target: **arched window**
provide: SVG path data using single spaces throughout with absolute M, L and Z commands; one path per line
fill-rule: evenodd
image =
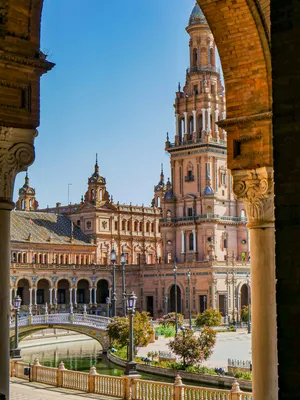
M 211 47 L 210 50 L 210 62 L 212 66 L 215 66 L 215 51 L 214 47 Z
M 134 231 L 138 231 L 138 223 L 136 220 L 134 223 Z
M 77 254 L 76 259 L 76 264 L 79 265 L 80 263 L 80 258 Z
M 43 255 L 41 254 L 39 254 L 39 263 L 42 264 L 43 262 Z
M 146 232 L 149 232 L 149 222 L 147 222 L 146 225 Z
M 153 222 L 151 225 L 151 232 L 154 232 L 155 226 L 155 225 Z
M 122 222 L 122 230 L 125 231 L 126 229 L 126 222 L 124 219 Z
M 91 198 L 93 201 L 94 197 L 94 189 L 92 189 L 91 192 Z
M 101 202 L 103 198 L 103 193 L 101 188 L 100 191 L 99 198 Z
M 59 257 L 59 264 L 63 264 L 63 257 L 61 254 Z
M 198 117 L 198 129 L 197 129 L 199 133 L 199 138 L 201 138 L 201 134 L 203 129 L 202 124 L 202 115 L 201 113 Z
M 21 209 L 25 210 L 23 209 L 25 209 L 25 204 L 24 200 L 21 200 Z
M 127 224 L 127 231 L 130 231 L 131 229 L 131 221 L 128 221 Z
M 223 246 L 225 250 L 226 248 L 227 250 L 228 246 L 227 238 L 224 239 L 224 243 Z
M 14 262 L 14 264 L 17 260 L 17 255 L 14 251 L 14 253 L 12 253 L 12 262 Z
M 191 136 L 193 133 L 194 128 L 193 125 L 193 117 L 190 117 L 189 122 L 189 132 Z
M 171 210 L 167 210 L 166 215 L 166 216 L 168 220 L 172 218 L 172 214 Z
M 26 263 L 26 253 L 23 253 L 23 261 L 22 259 L 23 263 Z
M 181 119 L 180 122 L 180 137 L 182 137 L 182 136 L 185 132 L 185 126 L 184 126 L 185 124 L 184 119 Z
M 161 206 L 160 197 L 159 195 L 157 198 L 157 207 L 160 207 Z
M 194 236 L 192 232 L 189 234 L 189 250 L 192 251 L 194 250 Z
M 197 65 L 198 59 L 198 55 L 197 50 L 195 47 L 193 50 L 193 58 L 192 63 L 193 61 L 193 66 L 196 67 Z
M 142 233 L 143 229 L 143 224 L 141 221 L 139 224 L 139 229 Z
M 243 210 L 241 210 L 240 216 L 242 217 L 240 218 L 245 218 L 246 216 L 244 208 Z

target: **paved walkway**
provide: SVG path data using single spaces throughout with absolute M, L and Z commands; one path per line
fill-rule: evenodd
M 109 400 L 116 400 L 116 398 L 109 397 L 96 394 L 88 394 L 84 392 L 77 391 L 66 389 L 58 388 L 43 384 L 33 382 L 29 382 L 12 377 L 10 387 L 11 392 L 10 396 L 10 400 L 81 400 L 86 399 Z

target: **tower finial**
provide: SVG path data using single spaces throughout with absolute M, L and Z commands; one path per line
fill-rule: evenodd
M 167 134 L 166 141 L 169 142 L 169 133 L 167 131 Z
M 98 174 L 99 174 L 98 158 L 98 154 L 96 152 L 96 158 L 95 169 L 95 173 Z
M 164 176 L 163 167 L 163 163 L 161 163 L 161 169 L 160 180 L 160 184 L 163 184 L 164 182 Z
M 181 86 L 179 81 L 178 86 L 178 92 L 182 91 L 181 90 Z

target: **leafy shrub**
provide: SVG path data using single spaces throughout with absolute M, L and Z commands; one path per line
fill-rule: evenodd
M 228 329 L 229 332 L 236 332 L 236 330 L 235 326 L 231 325 Z
M 213 368 L 209 368 L 205 366 L 190 366 L 186 367 L 186 369 L 187 372 L 198 373 L 209 374 L 213 375 L 217 375 L 217 374 Z
M 159 326 L 155 328 L 155 333 L 158 335 L 162 335 L 166 338 L 173 337 L 175 336 L 175 329 L 174 327 L 170 325 L 165 325 L 167 326 Z
M 197 315 L 195 320 L 195 324 L 197 327 L 208 326 L 218 326 L 221 324 L 222 320 L 222 315 L 218 310 L 208 309 L 205 311 Z
M 239 369 L 238 368 L 234 374 L 234 377 L 238 379 L 252 380 L 252 374 L 249 370 L 249 372 L 243 372 L 243 371 Z
M 243 322 L 248 322 L 248 318 L 249 308 L 248 306 L 243 306 L 243 307 L 240 314 L 241 316 L 241 318 Z
M 162 318 L 161 317 L 158 321 L 160 325 L 164 327 L 168 326 L 172 326 L 175 327 L 176 323 L 176 313 L 174 312 L 164 315 Z M 178 326 L 182 326 L 183 324 L 184 318 L 182 314 L 178 313 L 177 314 Z

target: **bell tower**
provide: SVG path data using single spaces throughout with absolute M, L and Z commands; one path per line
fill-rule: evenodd
M 186 30 L 189 36 L 189 66 L 186 71 L 186 79 L 183 89 L 179 83 L 175 98 L 175 133 L 173 142 L 168 134 L 164 149 L 170 154 L 171 174 L 171 181 L 169 190 L 163 190 L 165 196 L 161 196 L 161 205 L 163 217 L 160 223 L 161 234 L 164 239 L 165 263 L 172 259 L 178 262 L 194 262 L 206 260 L 215 257 L 221 260 L 225 259 L 227 250 L 223 245 L 224 231 L 229 236 L 230 250 L 238 254 L 242 254 L 237 237 L 242 234 L 236 230 L 246 230 L 245 222 L 238 227 L 234 222 L 239 220 L 240 208 L 244 208 L 242 203 L 235 200 L 233 194 L 230 173 L 227 167 L 227 147 L 226 132 L 217 126 L 217 121 L 226 118 L 226 107 L 224 90 L 221 80 L 220 69 L 217 65 L 217 52 L 214 38 L 205 17 L 197 3 L 192 10 Z M 161 193 L 161 188 L 159 184 L 154 189 Z M 232 223 L 229 230 L 228 223 L 224 224 L 226 219 Z
M 88 180 L 88 189 L 85 195 L 85 201 L 93 204 L 97 206 L 101 204 L 102 202 L 106 202 L 110 200 L 110 196 L 106 189 L 106 179 L 99 174 L 99 169 L 97 155 L 96 153 L 96 160 L 94 168 L 94 172 Z
M 38 209 L 38 203 L 35 198 L 35 189 L 31 187 L 30 186 L 29 181 L 28 172 L 26 172 L 25 181 L 24 185 L 19 189 L 19 197 L 16 203 L 16 210 L 23 210 L 27 211 L 36 210 Z

